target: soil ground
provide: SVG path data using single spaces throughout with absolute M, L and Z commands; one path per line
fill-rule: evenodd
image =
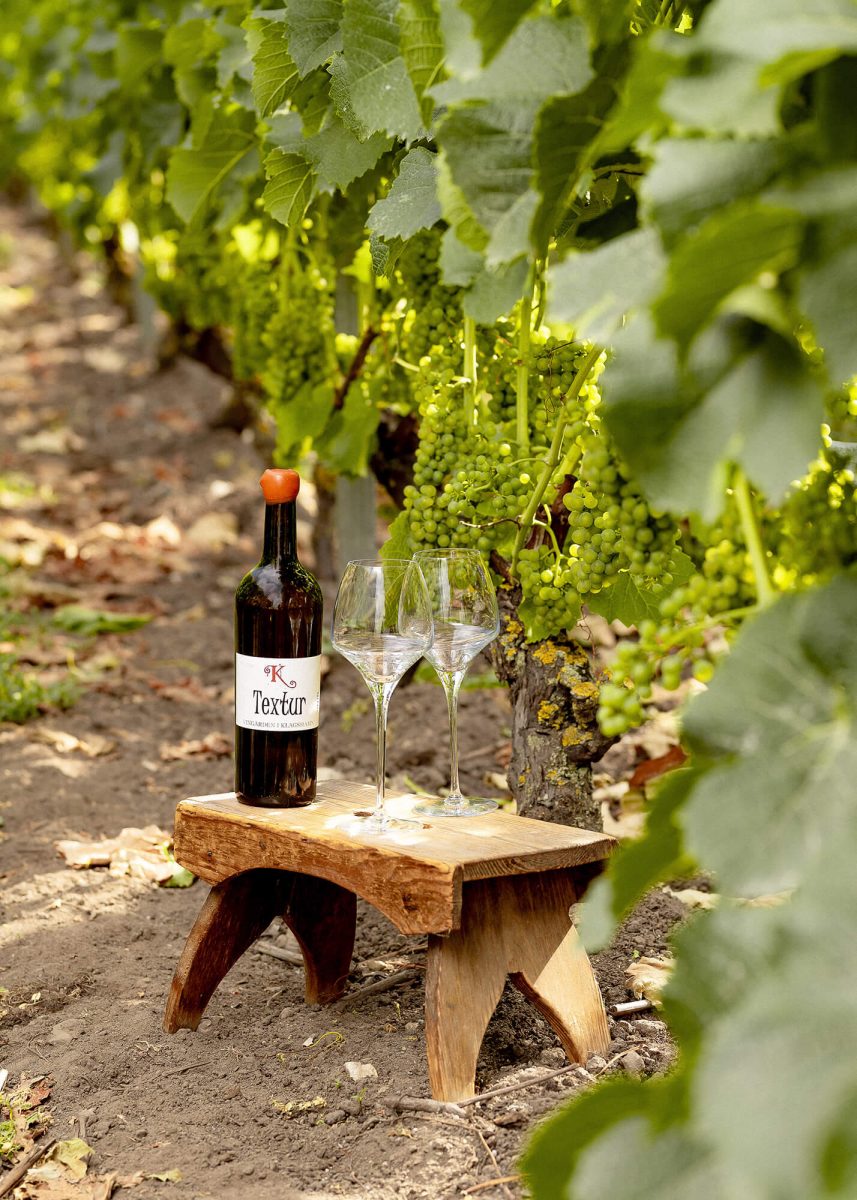
M 75 708 L 0 728 L 2 799 L 0 975 L 0 1065 L 17 1077 L 50 1076 L 52 1135 L 65 1139 L 82 1130 L 93 1151 L 89 1174 L 181 1171 L 180 1182 L 139 1182 L 135 1196 L 350 1199 L 459 1197 L 476 1184 L 515 1174 L 518 1153 L 531 1125 L 604 1070 L 604 1063 L 536 1083 L 565 1060 L 551 1029 L 517 993 L 507 989 L 485 1039 L 476 1082 L 480 1091 L 529 1079 L 532 1086 L 470 1108 L 468 1120 L 438 1114 L 394 1113 L 387 1102 L 398 1095 L 428 1096 L 420 981 L 324 1011 L 303 1005 L 301 968 L 257 951 L 244 955 L 214 997 L 199 1032 L 166 1036 L 160 1022 L 173 968 L 204 895 L 203 885 L 171 890 L 100 870 L 72 871 L 55 853 L 58 838 L 92 839 L 151 822 L 169 830 L 179 798 L 230 788 L 232 595 L 237 579 L 258 555 L 261 515 L 257 483 L 261 462 L 251 438 L 215 425 L 228 394 L 223 382 L 186 358 L 156 370 L 137 330 L 107 298 L 91 262 L 62 253 L 32 210 L 0 207 L 0 476 L 28 480 L 36 489 L 6 516 L 2 537 L 22 551 L 25 602 L 43 620 L 31 670 L 61 672 L 70 647 L 90 682 Z M 390 713 L 389 772 L 395 783 L 439 790 L 447 773 L 446 708 L 439 687 L 416 681 L 395 696 Z M 323 687 L 320 762 L 345 777 L 370 780 L 375 758 L 367 689 L 349 665 L 335 659 Z M 490 795 L 485 774 L 500 771 L 510 712 L 503 691 L 465 691 L 460 724 L 465 789 Z M 635 955 L 664 953 L 668 930 L 684 910 L 669 896 L 657 892 L 595 963 L 607 1002 L 628 999 L 623 969 Z M 421 958 L 421 945 L 364 908 L 360 916 L 352 987 Z M 122 636 L 52 641 L 50 618 L 55 605 L 71 601 L 90 607 L 155 614 L 150 625 Z M 624 1053 L 637 1049 L 646 1073 L 664 1069 L 672 1054 L 664 1027 L 650 1020 L 614 1022 L 609 1070 L 622 1070 Z M 378 1076 L 352 1083 L 345 1062 L 372 1063 Z M 521 1184 L 487 1186 L 477 1196 L 521 1196 Z M 319 1098 L 318 1106 L 290 1118 L 276 1106 Z M 209 754 L 186 744 L 216 734 L 225 738 Z M 304 560 L 310 565 L 310 504 L 301 527 Z M 85 745 L 64 750 L 55 733 L 69 733 Z M 272 927 L 266 944 L 283 946 L 283 933 Z M 102 753 L 86 756 L 87 738 Z

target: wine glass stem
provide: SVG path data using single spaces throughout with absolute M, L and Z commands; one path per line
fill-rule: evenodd
M 449 808 L 459 808 L 463 802 L 459 782 L 458 745 L 457 724 L 459 691 L 467 668 L 452 672 L 439 672 L 447 700 L 449 715 L 450 741 L 450 793 L 445 802 Z
M 373 686 L 372 691 L 375 704 L 377 764 L 376 771 L 376 799 L 373 819 L 379 823 L 383 822 L 385 797 L 386 743 L 386 729 L 389 700 L 394 686 L 378 683 Z

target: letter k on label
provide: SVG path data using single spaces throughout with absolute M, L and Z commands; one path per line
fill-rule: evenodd
M 279 683 L 284 686 L 289 687 L 294 687 L 296 682 L 287 680 L 282 673 L 284 669 L 282 664 L 272 664 L 270 667 L 270 683 Z

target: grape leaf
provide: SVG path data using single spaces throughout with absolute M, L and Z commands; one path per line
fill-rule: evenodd
M 665 258 L 656 232 L 650 229 L 640 229 L 614 239 L 587 253 L 572 254 L 548 271 L 548 319 L 572 325 L 578 337 L 598 343 L 608 344 L 626 315 L 653 299 L 662 286 Z
M 482 64 L 482 46 L 474 35 L 470 17 L 459 4 L 459 0 L 437 0 L 444 50 L 444 63 L 447 71 L 461 77 L 470 77 L 478 73 Z
M 600 1087 L 589 1092 L 573 1105 L 564 1108 L 537 1127 L 521 1162 L 522 1170 L 534 1200 L 565 1200 L 572 1197 L 571 1182 L 577 1161 L 584 1150 L 603 1132 L 605 1124 L 644 1112 L 650 1099 L 637 1083 L 629 1079 L 613 1077 Z
M 288 37 L 289 52 L 302 78 L 314 68 L 323 65 L 331 56 L 342 48 L 341 24 L 343 12 L 342 0 L 285 0 L 284 22 Z
M 483 256 L 463 243 L 457 236 L 455 229 L 449 228 L 443 232 L 441 244 L 440 264 L 443 281 L 448 286 L 468 287 L 472 282 L 483 266 Z
M 366 473 L 370 453 L 374 443 L 378 423 L 379 411 L 366 390 L 358 386 L 352 386 L 347 394 L 342 408 L 333 413 L 322 437 L 316 440 L 315 446 L 321 460 L 329 469 L 348 476 L 362 475 Z
M 212 114 L 212 118 L 198 144 L 173 149 L 168 167 L 166 195 L 169 202 L 184 221 L 188 224 L 197 216 L 216 190 L 249 154 L 256 152 L 256 142 L 251 115 L 243 111 L 235 112 L 225 115 L 219 110 Z
M 694 41 L 697 51 L 739 55 L 762 65 L 779 65 L 779 72 L 769 72 L 764 78 L 784 82 L 798 75 L 817 69 L 827 58 L 857 51 L 857 9 L 851 0 L 755 0 L 749 9 L 739 0 L 720 0 L 707 9 Z
M 358 178 L 375 165 L 378 160 L 392 145 L 391 139 L 383 134 L 375 134 L 361 143 L 334 110 L 329 110 L 323 128 L 303 143 L 302 151 L 315 167 L 320 181 L 342 190 L 353 180 Z
M 623 842 L 611 858 L 610 870 L 596 880 L 587 892 L 579 925 L 579 932 L 588 951 L 597 951 L 604 948 L 613 937 L 617 924 L 649 890 L 661 881 L 681 877 L 683 870 L 692 872 L 693 866 L 686 859 L 679 816 L 697 779 L 692 769 L 687 768 L 670 773 L 660 784 L 650 804 L 643 837 Z
M 583 24 L 575 17 L 554 18 L 539 15 L 522 21 L 494 60 L 475 77 L 453 78 L 432 88 L 432 94 L 439 103 L 450 104 L 466 100 L 507 102 L 520 99 L 540 102 L 553 93 L 575 93 L 586 87 L 592 77 Z
M 132 88 L 154 67 L 158 64 L 162 56 L 163 34 L 162 30 L 147 28 L 136 24 L 128 23 L 121 25 L 117 32 L 117 42 L 115 52 L 115 66 L 120 86 L 124 88 Z
M 645 619 L 658 620 L 660 616 L 659 603 L 663 597 L 661 592 L 641 590 L 628 572 L 619 573 L 612 585 L 586 597 L 587 606 L 599 613 L 609 622 L 617 620 L 628 626 L 638 625 Z
M 439 137 L 452 178 L 478 223 L 489 234 L 529 188 L 533 173 L 531 162 L 533 110 L 529 104 L 504 105 L 494 103 L 453 109 L 440 123 Z
M 277 428 L 277 455 L 279 461 L 288 461 L 296 451 L 302 447 L 305 440 L 317 438 L 324 430 L 332 410 L 334 395 L 332 386 L 328 383 L 315 384 L 308 379 L 293 395 L 287 397 L 285 403 L 276 406 L 274 410 Z
M 475 251 L 482 251 L 488 243 L 488 236 L 476 220 L 460 189 L 454 181 L 442 150 L 437 157 L 437 190 L 444 220 L 454 230 L 457 237 L 464 245 Z
M 217 58 L 217 86 L 224 90 L 229 88 L 235 78 L 244 83 L 251 83 L 253 74 L 252 59 L 245 32 L 240 26 L 229 23 L 222 15 L 217 21 L 215 28 L 223 43 Z
M 385 239 L 398 237 L 408 239 L 421 229 L 430 228 L 440 219 L 441 209 L 437 197 L 437 156 L 422 147 L 414 147 L 400 161 L 397 175 L 387 196 L 377 201 L 370 211 L 367 224 L 371 232 Z
M 588 24 L 591 43 L 595 46 L 620 40 L 629 33 L 632 14 L 637 6 L 636 0 L 616 0 L 612 3 L 604 3 L 604 0 L 573 0 L 573 6 Z
M 464 312 L 480 324 L 492 324 L 501 316 L 510 312 L 523 295 L 529 270 L 527 259 L 523 256 L 513 262 L 506 263 L 496 268 L 485 267 L 475 277 L 464 299 Z
M 333 59 L 331 95 L 341 118 L 363 138 L 382 131 L 412 141 L 423 133 L 422 121 L 415 91 L 400 51 L 399 27 L 396 20 L 398 0 L 351 0 L 346 7 L 342 26 L 343 51 Z
M 814 264 L 807 264 L 802 274 L 799 294 L 801 306 L 811 321 L 819 342 L 824 348 L 824 360 L 833 386 L 849 381 L 857 372 L 857 342 L 855 338 L 855 323 L 857 319 L 857 302 L 854 295 L 854 281 L 857 276 L 857 243 L 845 245 L 835 243 L 821 260 Z
M 185 71 L 208 59 L 225 45 L 225 41 L 216 31 L 212 20 L 201 18 L 193 18 L 179 24 L 170 26 L 163 40 L 163 58 L 178 71 Z
M 440 78 L 443 72 L 444 48 L 439 19 L 434 0 L 399 0 L 399 18 L 402 55 L 412 82 L 421 110 L 423 120 L 427 127 L 433 115 L 434 102 L 431 96 L 426 94 L 426 89 Z
M 252 88 L 257 111 L 260 117 L 269 116 L 282 106 L 291 96 L 300 77 L 298 69 L 290 56 L 288 32 L 284 21 L 285 13 L 276 11 L 263 17 L 250 17 L 244 23 L 247 34 L 247 42 L 252 54 L 254 69 Z
M 758 66 L 752 61 L 732 55 L 699 56 L 690 61 L 691 46 L 686 46 L 686 64 L 692 63 L 692 72 L 687 75 L 679 74 L 669 82 L 662 93 L 661 106 L 677 123 L 690 130 L 706 130 L 711 133 L 750 137 L 766 137 L 779 132 L 778 114 L 779 91 L 775 86 L 760 87 Z
M 781 166 L 785 157 L 785 147 L 779 139 L 723 139 L 662 138 L 653 150 L 653 163 L 641 186 L 641 196 L 645 207 L 659 227 L 667 241 L 674 241 L 710 214 L 736 198 L 756 194 Z
M 537 183 L 542 199 L 534 230 L 536 243 L 544 250 L 570 204 L 577 195 L 584 174 L 598 154 L 599 136 L 604 121 L 616 99 L 615 82 L 601 76 L 577 96 L 553 96 L 542 108 L 537 119 L 535 137 L 535 152 L 537 167 Z M 617 63 L 616 74 L 621 69 Z
M 295 226 L 302 218 L 315 191 L 315 175 L 311 164 L 300 154 L 290 153 L 275 147 L 266 157 L 264 167 L 268 182 L 262 194 L 263 207 L 277 220 L 289 227 Z
M 844 577 L 815 594 L 786 596 L 741 633 L 734 652 L 722 665 L 711 688 L 689 708 L 684 726 L 691 749 L 721 762 L 698 786 L 685 815 L 689 846 L 707 866 L 717 872 L 725 888 L 737 894 L 756 894 L 796 887 L 813 862 L 822 863 L 832 834 L 842 827 L 853 807 L 853 780 L 857 765 L 857 740 L 854 736 L 857 705 L 857 629 L 852 619 L 857 596 L 857 579 Z
M 793 211 L 753 202 L 735 203 L 714 214 L 679 242 L 670 259 L 666 286 L 652 308 L 659 330 L 686 345 L 724 299 L 740 285 L 753 281 L 764 270 L 777 271 L 791 265 L 797 257 L 804 225 Z
M 410 514 L 403 510 L 398 514 L 389 527 L 388 532 L 388 537 L 381 547 L 380 554 L 381 558 L 406 559 L 411 558 L 414 548 L 409 529 Z
M 630 329 L 628 339 L 617 340 L 616 356 L 603 380 L 608 423 L 652 504 L 670 511 L 697 512 L 710 521 L 723 509 L 728 463 L 742 464 L 750 480 L 774 500 L 780 499 L 794 479 L 800 477 L 817 452 L 819 424 L 823 418 L 823 393 L 798 349 L 775 334 L 755 335 L 756 348 L 726 358 L 724 369 L 708 392 L 688 389 L 683 401 L 674 362 L 669 362 L 669 349 L 652 337 L 636 339 L 636 329 Z M 710 333 L 716 358 L 729 353 L 720 340 L 730 332 L 716 328 Z M 641 386 L 641 364 L 646 361 L 646 384 Z
M 507 39 L 523 16 L 534 6 L 535 0 L 505 0 L 499 4 L 492 0 L 461 0 L 461 7 L 472 19 L 473 31 L 481 43 L 483 52 L 483 61 L 487 63 L 497 52 Z

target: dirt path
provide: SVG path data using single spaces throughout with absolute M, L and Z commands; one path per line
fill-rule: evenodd
M 54 1136 L 72 1137 L 83 1125 L 94 1151 L 89 1174 L 181 1171 L 180 1182 L 139 1182 L 135 1196 L 205 1197 L 428 1198 L 459 1196 L 474 1184 L 513 1173 L 523 1135 L 537 1118 L 585 1082 L 575 1073 L 485 1105 L 469 1120 L 392 1113 L 383 1101 L 401 1093 L 428 1095 L 420 985 L 405 985 L 342 1010 L 305 1008 L 300 969 L 259 952 L 248 953 L 223 983 L 198 1033 L 163 1034 L 160 1021 L 173 967 L 204 894 L 202 885 L 173 891 L 99 871 L 70 871 L 55 855 L 57 838 L 112 835 L 124 826 L 154 823 L 170 830 L 175 803 L 184 795 L 226 790 L 232 781 L 229 753 L 164 760 L 162 750 L 215 734 L 231 741 L 231 597 L 237 578 L 257 556 L 260 519 L 257 482 L 261 464 L 251 443 L 211 424 L 224 400 L 223 383 L 189 360 L 154 373 L 135 332 L 109 304 L 87 262 L 66 263 L 31 213 L 0 207 L 0 235 L 8 260 L 0 268 L 0 476 L 18 473 L 37 487 L 23 511 L 6 514 L 3 538 L 35 550 L 26 588 L 47 617 L 59 602 L 155 614 L 145 629 L 79 643 L 76 654 L 99 677 L 73 709 L 0 730 L 3 836 L 0 846 L 0 984 L 0 1063 L 11 1077 L 49 1075 Z M 391 711 L 390 770 L 394 779 L 440 788 L 446 771 L 445 707 L 439 687 L 416 683 L 396 697 Z M 539 1075 L 564 1060 L 551 1030 L 515 993 L 507 992 L 488 1030 L 477 1081 L 480 1089 Z M 321 756 L 326 769 L 368 780 L 374 756 L 366 690 L 349 666 L 335 661 L 324 686 Z M 466 786 L 485 792 L 484 773 L 499 769 L 494 752 L 508 731 L 508 709 L 502 692 L 466 692 L 461 724 Z M 377 978 L 401 960 L 420 962 L 420 948 L 376 916 L 362 914 L 352 982 Z M 621 971 L 632 952 L 657 953 L 677 907 L 662 898 L 599 963 L 610 998 L 624 998 Z M 617 1029 L 613 1052 L 639 1047 L 649 1071 L 670 1056 L 661 1031 L 636 1031 L 626 1023 Z M 58 730 L 105 751 L 93 757 L 57 745 Z M 373 1063 L 378 1077 L 354 1084 L 345 1062 Z M 42 644 L 44 670 L 56 669 L 56 649 L 46 631 Z M 319 1097 L 316 1107 L 289 1118 L 282 1106 Z M 476 1194 L 519 1196 L 516 1184 Z

